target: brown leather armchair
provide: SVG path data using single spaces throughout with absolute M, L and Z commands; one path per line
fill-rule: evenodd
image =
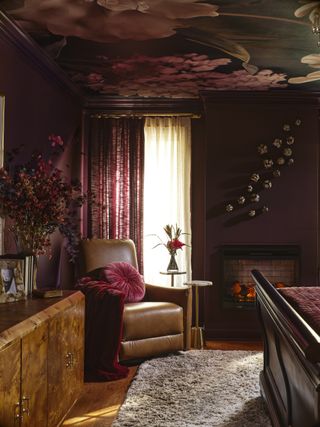
M 120 349 L 120 360 L 139 359 L 176 351 L 190 349 L 191 343 L 192 299 L 192 289 L 186 286 L 175 288 L 146 284 L 146 292 L 143 301 L 135 303 L 126 303 L 124 309 L 123 322 L 123 336 Z M 82 275 L 98 268 L 103 267 L 112 262 L 127 262 L 138 268 L 135 245 L 132 240 L 102 239 L 87 239 L 80 242 L 79 273 Z

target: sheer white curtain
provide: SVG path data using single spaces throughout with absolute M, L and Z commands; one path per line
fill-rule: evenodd
M 145 124 L 145 160 L 144 183 L 144 276 L 146 283 L 170 285 L 170 276 L 159 274 L 166 271 L 170 258 L 167 249 L 163 246 L 152 249 L 160 241 L 157 237 L 152 235 L 157 234 L 165 243 L 167 239 L 163 229 L 166 224 L 178 225 L 186 235 L 181 235 L 181 240 L 191 246 L 190 182 L 191 164 L 191 123 L 190 118 L 178 117 L 157 117 L 155 118 L 147 118 Z M 175 276 L 175 286 L 180 285 L 191 278 L 191 247 L 183 247 L 182 251 L 178 249 L 176 259 L 180 271 L 186 271 L 188 274 Z

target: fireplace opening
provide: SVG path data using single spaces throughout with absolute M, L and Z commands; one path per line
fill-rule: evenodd
M 251 269 L 258 269 L 272 283 L 277 287 L 284 287 L 298 285 L 300 273 L 300 250 L 299 246 L 293 245 L 255 245 L 251 246 L 245 245 L 226 245 L 221 247 L 222 263 L 222 293 L 222 302 L 223 308 L 254 309 L 256 297 L 255 284 L 251 276 Z

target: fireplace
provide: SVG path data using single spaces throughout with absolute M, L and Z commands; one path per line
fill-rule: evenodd
M 222 307 L 228 309 L 228 308 L 245 309 L 254 309 L 256 296 L 255 291 L 255 285 L 251 276 L 251 270 L 254 269 L 260 270 L 271 283 L 278 287 L 290 286 L 297 285 L 299 280 L 300 260 L 300 251 L 299 246 L 293 245 L 279 245 L 275 246 L 267 245 L 227 245 L 221 247 L 222 263 L 222 293 Z

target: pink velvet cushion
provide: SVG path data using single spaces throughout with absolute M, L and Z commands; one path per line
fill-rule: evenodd
M 124 262 L 114 262 L 107 265 L 101 272 L 101 277 L 111 284 L 113 288 L 118 289 L 125 293 L 125 302 L 138 302 L 142 300 L 145 294 L 145 286 L 143 278 L 135 268 L 131 264 Z

